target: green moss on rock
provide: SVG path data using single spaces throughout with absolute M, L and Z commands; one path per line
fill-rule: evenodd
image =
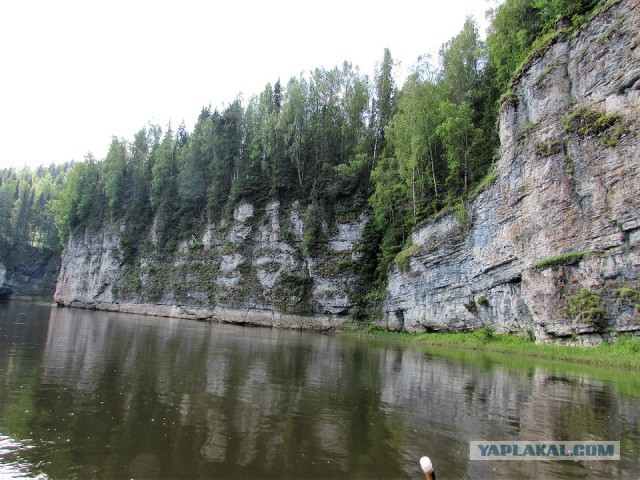
M 551 268 L 565 265 L 569 265 L 579 263 L 583 259 L 587 252 L 568 252 L 555 256 L 546 258 L 538 261 L 531 265 L 530 269 L 539 271 Z

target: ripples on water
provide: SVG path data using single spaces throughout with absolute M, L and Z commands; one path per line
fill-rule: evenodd
M 325 335 L 83 311 L 11 304 L 0 307 L 0 478 L 22 478 L 45 474 L 56 478 L 421 478 L 417 459 L 426 454 L 433 458 L 439 478 L 635 478 L 638 468 L 640 392 L 637 381 L 625 374 L 619 378 L 595 377 L 590 369 L 576 370 L 568 366 L 547 366 L 511 359 L 500 363 L 480 353 L 457 354 L 441 350 L 422 350 Z M 484 440 L 621 440 L 624 459 L 619 462 L 469 462 L 469 441 Z
M 32 448 L 30 439 L 19 441 L 7 436 L 0 435 L 0 479 L 34 478 L 38 480 L 44 480 L 48 478 L 43 472 L 33 473 L 38 471 L 38 466 L 30 464 L 27 460 L 23 458 L 23 454 Z

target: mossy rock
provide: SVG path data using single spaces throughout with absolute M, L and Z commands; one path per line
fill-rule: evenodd
M 582 106 L 575 109 L 563 119 L 563 129 L 567 132 L 576 134 L 581 137 L 601 136 L 605 132 L 616 125 L 615 134 L 604 137 L 605 143 L 615 142 L 627 131 L 622 123 L 620 115 L 610 114 L 606 114 L 588 107 Z
M 313 284 L 313 279 L 309 276 L 286 273 L 280 275 L 275 285 L 271 290 L 271 295 L 274 305 L 283 313 L 294 313 L 302 315 L 311 315 L 313 313 L 310 301 Z
M 581 288 L 576 294 L 566 294 L 565 299 L 564 313 L 571 319 L 574 319 L 583 324 L 592 324 L 602 328 L 605 320 L 605 303 L 604 299 L 600 293 L 591 291 L 585 288 Z
M 412 244 L 398 253 L 395 258 L 394 261 L 396 265 L 401 272 L 406 273 L 410 270 L 410 258 L 413 257 L 419 253 L 419 246 Z
M 543 157 L 548 157 L 557 154 L 562 153 L 563 149 L 562 142 L 556 139 L 548 141 L 550 142 L 536 144 L 535 149 L 536 155 Z
M 541 271 L 546 269 L 560 266 L 569 265 L 575 264 L 580 262 L 588 252 L 568 252 L 555 256 L 546 258 L 538 261 L 533 264 L 529 267 L 532 270 Z

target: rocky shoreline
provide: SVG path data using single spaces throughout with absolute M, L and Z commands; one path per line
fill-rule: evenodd
M 279 313 L 274 311 L 242 310 L 219 308 L 207 309 L 176 305 L 156 305 L 127 303 L 123 304 L 113 303 L 86 303 L 75 301 L 67 305 L 58 303 L 58 307 L 65 307 L 142 315 L 220 323 L 229 323 L 243 325 L 323 332 L 332 331 L 342 325 L 345 321 L 336 321 L 336 317 L 328 315 L 311 317 Z

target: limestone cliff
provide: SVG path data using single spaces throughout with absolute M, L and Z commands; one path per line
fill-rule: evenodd
M 192 318 L 295 328 L 329 329 L 345 321 L 353 304 L 349 296 L 354 275 L 354 265 L 359 255 L 355 248 L 365 224 L 364 216 L 348 222 L 322 226 L 327 236 L 320 251 L 308 253 L 304 240 L 304 212 L 297 203 L 285 208 L 278 202 L 270 202 L 259 211 L 254 205 L 244 203 L 236 207 L 232 218 L 206 228 L 201 238 L 193 237 L 179 245 L 177 252 L 171 259 L 163 259 L 153 254 L 156 239 L 150 234 L 151 251 L 136 265 L 124 265 L 120 249 L 120 227 L 112 225 L 95 232 L 71 238 L 65 250 L 55 298 L 58 303 L 73 306 L 177 317 Z
M 495 166 L 496 179 L 457 215 L 450 214 L 425 224 L 414 233 L 409 266 L 404 272 L 395 267 L 391 274 L 385 302 L 384 324 L 390 328 L 418 332 L 437 330 L 469 330 L 489 323 L 501 331 L 526 331 L 540 339 L 591 334 L 579 338 L 597 338 L 606 331 L 640 331 L 640 160 L 638 150 L 640 139 L 640 2 L 633 0 L 612 3 L 579 33 L 561 32 L 531 58 L 513 83 L 512 91 L 502 106 L 500 121 L 501 154 Z
M 38 249 L 26 244 L 12 245 L 0 238 L 0 298 L 38 298 L 50 300 L 55 288 L 56 279 L 59 271 L 60 253 L 44 249 Z
M 542 340 L 555 336 L 597 340 L 606 332 L 640 331 L 640 163 L 638 154 L 640 99 L 640 1 L 612 1 L 581 31 L 561 31 L 531 57 L 514 82 L 500 112 L 501 150 L 491 183 L 461 209 L 424 224 L 413 233 L 413 243 L 403 254 L 410 260 L 391 270 L 382 323 L 390 329 L 417 332 L 437 330 L 470 330 L 489 323 L 501 331 L 521 331 Z M 356 246 L 365 226 L 366 215 L 321 227 L 322 247 L 316 251 L 306 246 L 304 212 L 298 204 L 282 205 L 275 201 L 260 207 L 245 203 L 236 207 L 232 217 L 207 227 L 203 234 L 182 243 L 171 258 L 162 258 L 152 228 L 139 263 L 126 266 L 120 248 L 121 225 L 112 225 L 71 238 L 65 250 L 55 298 L 59 304 L 112 310 L 301 328 L 329 329 L 345 321 L 354 302 L 350 296 L 359 255 Z
M 1 263 L 0 264 L 0 298 L 4 298 L 10 294 L 10 290 L 5 286 L 6 280 L 6 270 L 5 266 Z

